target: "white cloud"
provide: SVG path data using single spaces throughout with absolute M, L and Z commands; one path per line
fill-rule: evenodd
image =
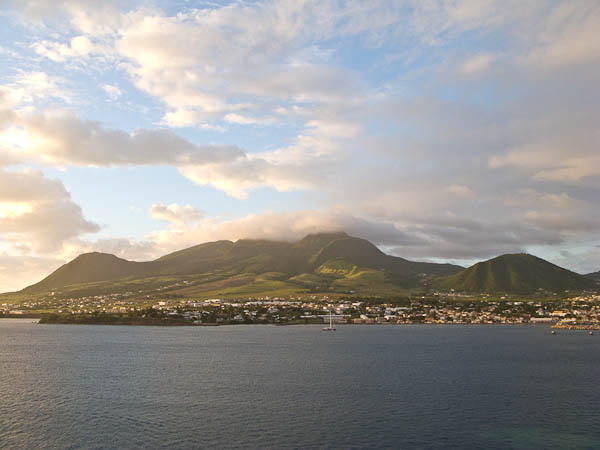
M 270 124 L 274 122 L 274 118 L 262 118 L 252 117 L 234 113 L 230 113 L 224 116 L 224 120 L 229 123 L 237 124 L 242 125 L 254 125 L 252 124 L 266 125 Z
M 597 152 L 597 148 L 593 143 L 589 146 L 582 146 L 571 149 L 567 142 L 562 146 L 555 143 L 546 145 L 534 143 L 534 144 L 524 146 L 508 150 L 505 154 L 489 156 L 489 166 L 493 168 L 512 167 L 523 169 L 532 174 L 532 178 L 539 181 L 554 181 L 564 183 L 582 183 L 586 178 L 600 176 L 600 156 Z
M 45 40 L 34 44 L 32 46 L 37 54 L 44 56 L 56 62 L 63 62 L 68 59 L 73 58 L 79 58 L 86 57 L 93 52 L 97 51 L 95 46 L 88 37 L 82 35 L 71 38 L 69 45 Z
M 123 64 L 138 88 L 163 101 L 168 109 L 163 118 L 164 123 L 174 127 L 209 124 L 214 121 L 251 125 L 263 125 L 272 121 L 263 111 L 275 109 L 278 102 L 285 100 L 321 103 L 341 102 L 346 103 L 360 95 L 363 87 L 352 72 L 334 66 L 322 64 L 323 52 L 313 46 L 310 52 L 305 51 L 305 44 L 316 36 L 329 33 L 336 28 L 338 33 L 365 32 L 366 19 L 360 27 L 340 25 L 346 21 L 360 22 L 351 14 L 341 12 L 338 7 L 327 3 L 267 2 L 256 6 L 237 3 L 221 8 L 197 9 L 171 16 L 155 11 L 140 9 L 129 12 L 118 30 L 114 46 L 124 60 Z M 369 9 L 361 2 L 352 13 L 362 11 L 365 20 L 369 15 Z M 314 22 L 322 22 L 328 26 L 319 28 Z M 372 21 L 369 26 L 377 27 Z
M 481 74 L 482 73 L 489 69 L 494 60 L 494 56 L 490 54 L 481 54 L 472 56 L 465 60 L 461 66 L 461 70 L 463 74 L 468 76 Z
M 134 2 L 127 0 L 65 0 L 58 2 L 51 0 L 0 0 L 0 5 L 6 6 L 20 14 L 22 18 L 35 25 L 44 26 L 59 24 L 64 25 L 65 20 L 69 21 L 72 27 L 82 33 L 100 35 L 113 32 L 120 22 L 120 15 L 119 6 L 124 8 L 132 6 Z
M 156 246 L 153 242 L 143 240 L 141 241 L 132 238 L 114 237 L 105 237 L 97 240 L 88 240 L 80 239 L 72 240 L 65 244 L 57 258 L 61 261 L 67 262 L 75 258 L 82 253 L 95 252 L 93 251 L 113 254 L 124 259 L 138 261 L 149 261 L 157 258 L 163 255 L 162 250 Z
M 107 95 L 108 95 L 111 100 L 115 100 L 119 98 L 122 94 L 122 93 L 121 89 L 117 86 L 109 85 L 110 84 L 105 84 L 101 87 Z
M 16 245 L 23 245 L 40 254 L 56 251 L 62 247 L 63 243 L 84 233 L 92 233 L 100 230 L 97 225 L 86 220 L 83 215 L 81 208 L 72 201 L 69 194 L 60 181 L 48 179 L 40 172 L 27 169 L 21 172 L 0 170 L 0 242 Z
M 37 114 L 21 114 L 13 115 L 9 123 L 0 133 L 0 137 L 7 146 L 14 135 L 13 147 L 23 157 L 42 160 L 49 164 L 58 165 L 68 164 L 83 166 L 116 166 L 160 164 L 167 165 L 200 164 L 224 162 L 234 160 L 245 155 L 241 149 L 230 146 L 197 146 L 166 129 L 147 130 L 143 129 L 137 130 L 130 134 L 119 130 L 107 129 L 97 122 L 81 120 L 70 112 L 55 110 Z
M 567 157 L 559 161 L 556 166 L 539 171 L 534 175 L 535 179 L 545 181 L 554 181 L 570 183 L 578 183 L 589 177 L 596 177 L 600 176 L 600 154 L 594 155 L 587 155 L 579 157 Z
M 269 212 L 261 214 L 250 214 L 242 218 L 231 220 L 222 220 L 206 217 L 194 223 L 188 223 L 186 227 L 170 227 L 150 234 L 145 238 L 165 253 L 198 244 L 198 243 L 223 239 L 233 240 L 242 239 L 263 239 L 295 241 L 311 233 L 345 231 L 353 235 L 372 239 L 379 244 L 392 243 L 399 244 L 413 239 L 388 223 L 377 223 L 342 212 L 305 210 L 286 213 Z
M 190 205 L 181 206 L 175 203 L 169 205 L 153 204 L 150 210 L 150 215 L 153 219 L 166 221 L 172 224 L 173 226 L 178 227 L 189 225 L 199 221 L 203 218 L 203 213 L 197 209 Z
M 576 2 L 561 2 L 552 9 L 542 24 L 530 51 L 523 59 L 523 64 L 534 65 L 540 64 L 552 67 L 571 66 L 597 61 L 600 57 L 600 5 L 595 1 L 583 0 Z
M 13 110 L 0 111 L 1 166 L 23 158 L 54 166 L 132 167 L 139 165 L 170 165 L 197 184 L 210 185 L 238 198 L 247 198 L 253 188 L 271 187 L 281 191 L 304 189 L 306 203 L 342 208 L 341 216 L 369 218 L 368 234 L 378 242 L 385 241 L 401 255 L 456 258 L 482 257 L 535 245 L 560 246 L 575 242 L 589 245 L 597 235 L 598 183 L 598 98 L 600 7 L 596 1 L 459 0 L 424 2 L 236 2 L 172 14 L 155 9 L 95 5 L 91 2 L 62 2 L 56 14 L 67 14 L 71 29 L 35 34 L 38 53 L 57 61 L 106 62 L 163 105 L 161 126 L 198 128 L 180 132 L 203 140 L 202 128 L 222 131 L 219 142 L 228 142 L 227 127 L 237 133 L 244 126 L 259 133 L 272 133 L 283 143 L 270 150 L 198 144 L 165 129 L 126 132 L 62 113 L 25 114 L 45 99 L 67 101 L 60 81 L 44 74 L 35 82 L 15 81 L 0 88 L 0 103 Z M 290 215 L 252 216 L 227 223 L 200 217 L 192 226 L 168 206 L 158 205 L 153 215 L 171 218 L 166 230 L 153 236 L 166 246 L 210 240 L 212 236 L 300 236 L 283 230 L 298 223 L 310 223 L 297 230 L 328 228 L 328 221 L 348 230 L 353 220 L 309 210 Z M 27 13 L 47 21 L 53 20 L 50 2 L 21 2 Z M 363 53 L 365 64 L 347 58 L 348 35 Z M 128 240 L 119 244 L 133 255 L 138 249 Z M 412 236 L 414 240 L 390 238 L 399 230 Z M 118 92 L 105 86 L 106 95 L 118 97 Z M 251 135 L 235 135 L 236 143 Z M 11 203 L 13 216 L 20 208 Z
M 169 165 L 178 168 L 183 175 L 200 184 L 209 184 L 238 198 L 246 198 L 248 190 L 264 186 L 270 186 L 282 191 L 311 188 L 317 180 L 325 178 L 334 161 L 325 149 L 330 148 L 336 144 L 321 141 L 316 127 L 314 134 L 302 137 L 291 147 L 274 151 L 250 154 L 238 147 L 228 146 L 195 145 L 166 129 L 147 130 L 142 128 L 130 134 L 119 130 L 107 129 L 97 122 L 82 121 L 70 113 L 62 111 L 54 111 L 41 114 L 13 114 L 8 116 L 4 129 L 0 130 L 0 148 L 17 156 L 59 167 L 65 165 L 107 167 L 142 165 Z
M 452 184 L 445 187 L 445 191 L 453 195 L 464 198 L 473 198 L 475 195 L 473 191 L 468 187 L 464 185 L 456 184 Z
M 63 262 L 56 259 L 51 257 L 30 256 L 22 254 L 14 255 L 6 253 L 0 253 L 0 292 L 13 292 L 21 289 L 42 279 L 42 278 L 58 268 Z
M 13 78 L 11 82 L 0 86 L 0 109 L 22 108 L 31 106 L 35 106 L 37 102 L 50 98 L 59 99 L 67 103 L 71 102 L 71 95 L 68 90 L 61 86 L 64 82 L 62 78 L 53 77 L 43 72 L 32 72 L 20 71 Z

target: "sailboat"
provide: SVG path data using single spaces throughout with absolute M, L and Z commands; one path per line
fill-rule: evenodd
M 329 327 L 326 327 L 322 328 L 322 331 L 334 331 L 337 329 L 333 326 L 333 322 L 332 313 L 330 309 L 329 320 Z

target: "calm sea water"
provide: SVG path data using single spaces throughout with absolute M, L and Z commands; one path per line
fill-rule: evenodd
M 485 326 L 342 326 L 334 333 L 325 333 L 315 326 L 240 326 L 171 328 L 32 324 L 28 321 L 0 320 L 0 449 L 89 449 L 228 448 L 420 449 L 600 449 L 600 336 L 563 331 L 552 337 L 547 327 Z

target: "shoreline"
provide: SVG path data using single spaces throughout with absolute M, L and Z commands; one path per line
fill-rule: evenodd
M 169 319 L 147 320 L 127 320 L 105 321 L 69 320 L 45 320 L 42 318 L 38 323 L 44 325 L 94 325 L 135 326 L 159 326 L 202 327 L 235 326 L 251 326 L 256 325 L 261 326 L 322 326 L 325 324 L 319 323 L 306 323 L 302 322 L 284 323 L 241 323 L 237 322 L 221 323 L 194 323 L 187 321 L 182 321 Z M 512 323 L 449 323 L 404 323 L 400 324 L 394 323 L 352 324 L 336 323 L 335 327 L 374 326 L 396 327 L 417 326 L 539 326 L 551 328 L 550 324 Z
M 600 324 L 556 324 L 551 327 L 553 329 L 568 330 L 591 331 L 600 331 Z
M 43 313 L 33 313 L 29 314 L 6 314 L 0 315 L 0 319 L 40 319 L 42 318 L 47 314 Z
M 67 316 L 57 317 L 50 314 L 13 314 L 9 315 L 1 315 L 0 319 L 7 319 L 11 320 L 20 319 L 24 320 L 35 319 L 39 325 L 87 325 L 140 326 L 179 327 L 211 327 L 241 325 L 256 325 L 289 326 L 305 325 L 322 326 L 322 323 L 298 321 L 282 322 L 244 323 L 239 322 L 205 323 L 192 322 L 188 320 L 163 318 L 120 317 L 114 316 L 109 319 L 90 316 Z M 430 323 L 414 322 L 412 323 L 336 323 L 335 327 L 362 326 L 385 326 L 389 327 L 398 326 L 515 326 L 541 326 L 556 330 L 600 331 L 600 323 L 573 324 L 543 323 L 466 323 L 462 322 Z

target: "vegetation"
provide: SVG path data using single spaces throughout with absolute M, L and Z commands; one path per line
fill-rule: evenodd
M 200 245 L 179 251 L 149 262 L 130 262 L 109 254 L 95 253 L 84 254 L 63 266 L 43 280 L 23 290 L 20 294 L 29 295 L 49 294 L 61 297 L 73 297 L 132 292 L 140 296 L 160 293 L 167 294 L 218 296 L 271 295 L 277 296 L 310 292 L 337 293 L 368 292 L 405 293 L 407 288 L 419 286 L 418 274 L 425 273 L 431 275 L 452 274 L 462 270 L 460 266 L 414 262 L 384 254 L 368 241 L 348 236 L 345 232 L 310 235 L 295 243 L 259 240 L 219 241 Z
M 544 260 L 529 254 L 506 254 L 474 265 L 458 274 L 443 278 L 435 284 L 441 288 L 470 292 L 500 292 L 526 294 L 538 291 L 562 292 L 566 290 L 581 290 L 594 288 L 594 284 L 590 279 L 550 263 Z
M 190 321 L 185 321 L 182 316 L 174 317 L 158 317 L 135 315 L 127 315 L 100 313 L 94 314 L 83 314 L 79 315 L 65 314 L 49 314 L 41 317 L 39 323 L 42 324 L 74 324 L 97 325 L 143 325 L 176 326 L 191 325 Z
M 199 245 L 170 254 L 149 262 L 130 262 L 109 254 L 91 253 L 82 255 L 60 268 L 43 280 L 17 293 L 4 294 L 0 297 L 8 303 L 19 303 L 31 298 L 44 299 L 76 298 L 116 294 L 140 302 L 150 299 L 191 298 L 220 298 L 283 297 L 305 294 L 318 294 L 335 297 L 347 295 L 390 298 L 399 296 L 422 295 L 437 290 L 453 290 L 462 292 L 526 294 L 543 292 L 561 293 L 567 290 L 579 291 L 598 287 L 598 274 L 578 275 L 534 256 L 525 254 L 505 255 L 477 264 L 467 269 L 455 265 L 415 262 L 385 254 L 368 241 L 352 237 L 344 233 L 311 234 L 295 243 L 260 240 L 219 241 Z

